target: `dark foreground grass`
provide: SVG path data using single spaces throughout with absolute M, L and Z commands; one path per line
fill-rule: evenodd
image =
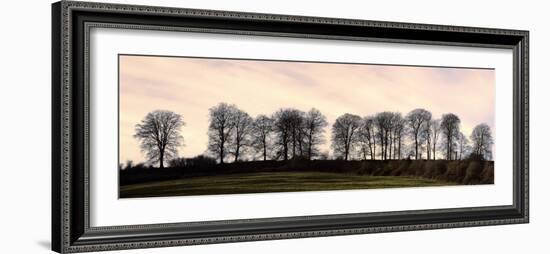
M 189 177 L 181 179 L 137 184 L 125 185 L 120 187 L 120 198 L 156 197 L 171 196 L 228 194 L 282 192 L 309 191 L 362 189 L 431 186 L 455 185 L 455 183 L 437 180 L 405 176 L 377 176 L 319 172 L 263 172 L 259 173 L 248 173 L 208 176 Z

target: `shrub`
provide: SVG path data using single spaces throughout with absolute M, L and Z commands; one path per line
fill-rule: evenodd
M 481 161 L 485 160 L 483 156 L 483 155 L 471 153 L 466 159 L 466 160 L 475 161 Z
M 466 170 L 466 175 L 463 181 L 461 182 L 464 184 L 473 184 L 480 183 L 481 181 L 482 164 L 478 161 L 470 161 L 467 169 Z
M 484 165 L 483 170 L 481 173 L 481 183 L 486 184 L 493 184 L 494 182 L 494 164 L 490 162 L 486 162 Z

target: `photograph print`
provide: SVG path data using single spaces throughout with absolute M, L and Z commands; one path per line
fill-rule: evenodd
M 119 55 L 119 198 L 131 198 L 284 192 L 352 190 L 381 188 L 430 187 L 494 184 L 495 136 L 495 69 L 439 66 L 418 66 L 247 59 L 232 59 L 171 56 Z

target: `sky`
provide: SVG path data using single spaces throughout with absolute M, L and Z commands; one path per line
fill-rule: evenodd
M 169 110 L 183 116 L 185 124 L 181 131 L 185 144 L 179 148 L 179 156 L 192 157 L 207 152 L 208 109 L 222 102 L 233 104 L 253 117 L 262 114 L 270 115 L 280 108 L 292 107 L 304 111 L 317 107 L 326 117 L 329 125 L 325 130 L 326 143 L 319 147 L 321 151 L 330 151 L 330 127 L 337 117 L 345 113 L 367 116 L 384 111 L 397 111 L 405 115 L 413 109 L 424 108 L 432 113 L 433 118 L 440 118 L 442 114 L 451 112 L 461 117 L 461 131 L 469 137 L 472 130 L 479 123 L 487 123 L 495 134 L 495 70 L 486 69 L 355 64 L 277 61 L 151 56 L 119 55 L 119 157 L 121 163 L 126 161 L 145 162 L 146 158 L 140 150 L 138 141 L 133 137 L 135 126 L 150 112 L 156 110 Z

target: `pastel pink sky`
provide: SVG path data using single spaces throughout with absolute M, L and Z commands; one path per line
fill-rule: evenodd
M 430 111 L 434 118 L 440 118 L 442 114 L 450 112 L 457 114 L 461 120 L 461 129 L 468 138 L 475 125 L 486 122 L 495 134 L 495 81 L 494 70 L 480 69 L 426 67 L 357 64 L 313 63 L 302 62 L 164 57 L 120 55 L 119 60 L 120 84 L 120 163 L 129 160 L 140 163 L 146 160 L 139 148 L 139 143 L 133 137 L 134 127 L 148 112 L 160 109 L 169 110 L 182 115 L 186 124 L 182 129 L 185 145 L 179 148 L 179 156 L 192 157 L 203 153 L 207 150 L 208 109 L 222 102 L 234 104 L 254 117 L 260 114 L 269 115 L 282 107 L 291 107 L 306 111 L 313 107 L 318 109 L 326 116 L 329 123 L 325 133 L 327 143 L 321 147 L 322 151 L 330 151 L 330 127 L 338 116 L 347 113 L 367 116 L 383 111 L 398 111 L 404 115 L 416 108 L 424 108 Z

